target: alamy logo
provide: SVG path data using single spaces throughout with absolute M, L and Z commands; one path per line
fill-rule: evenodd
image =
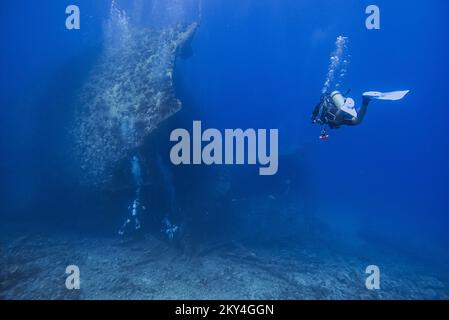
M 66 9 L 66 14 L 70 15 L 66 18 L 66 28 L 69 30 L 79 30 L 80 28 L 80 10 L 78 6 L 74 5 L 68 5 Z
M 74 265 L 68 265 L 65 272 L 68 276 L 65 283 L 67 289 L 70 290 L 79 290 L 80 288 L 80 270 L 78 266 Z
M 366 268 L 365 273 L 370 275 L 366 278 L 365 285 L 365 287 L 369 290 L 379 290 L 380 288 L 380 268 L 375 265 L 371 265 Z
M 375 5 L 371 5 L 366 8 L 366 14 L 369 14 L 365 22 L 366 28 L 369 30 L 380 30 L 380 10 L 378 6 Z
M 202 132 L 201 121 L 194 121 L 192 137 L 186 129 L 179 129 L 173 130 L 170 136 L 170 142 L 177 142 L 172 148 L 170 154 L 171 162 L 175 165 L 199 165 L 203 164 L 208 165 L 242 165 L 246 163 L 252 165 L 260 164 L 259 175 L 275 175 L 278 170 L 278 129 L 269 129 L 269 141 L 267 141 L 267 129 L 248 129 L 244 131 L 241 129 L 224 129 L 224 139 L 222 133 L 216 129 L 208 129 Z

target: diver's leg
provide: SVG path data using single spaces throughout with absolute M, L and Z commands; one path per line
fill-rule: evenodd
M 118 234 L 122 236 L 123 235 L 124 235 L 126 228 L 131 221 L 129 218 L 127 219 L 126 219 L 123 225 L 120 229 L 118 233 Z
M 358 111 L 357 112 L 357 116 L 350 120 L 346 120 L 348 121 L 344 124 L 351 125 L 358 125 L 362 123 L 367 112 L 367 110 L 368 106 L 371 101 L 371 99 L 367 97 L 363 97 L 362 105 Z
M 140 221 L 136 215 L 135 218 L 135 230 L 139 230 L 141 228 L 141 224 Z

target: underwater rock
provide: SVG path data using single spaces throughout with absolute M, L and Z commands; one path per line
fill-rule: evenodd
M 109 182 L 116 163 L 129 155 L 130 151 L 139 147 L 147 136 L 163 121 L 181 109 L 181 102 L 176 98 L 173 82 L 173 76 L 177 57 L 183 54 L 189 45 L 199 25 L 195 22 L 185 27 L 179 25 L 158 30 L 154 29 L 140 29 L 132 27 L 128 22 L 125 12 L 115 9 L 105 31 L 105 47 L 99 61 L 93 68 L 85 84 L 80 92 L 75 115 L 74 137 L 75 141 L 75 154 L 81 165 L 82 173 L 81 180 L 88 185 L 102 185 Z

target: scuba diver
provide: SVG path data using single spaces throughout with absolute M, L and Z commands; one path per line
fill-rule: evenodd
M 321 140 L 325 140 L 329 138 L 326 128 L 327 125 L 330 129 L 337 129 L 343 126 L 354 126 L 362 123 L 366 114 L 368 106 L 372 100 L 389 100 L 391 101 L 400 100 L 406 96 L 409 92 L 409 90 L 397 91 L 384 93 L 372 91 L 363 93 L 362 98 L 362 106 L 356 111 L 354 98 L 346 97 L 349 93 L 349 91 L 344 95 L 338 91 L 334 91 L 330 94 L 327 93 L 323 94 L 319 102 L 313 111 L 311 119 L 313 124 L 318 124 L 323 126 L 320 137 Z
M 128 207 L 128 213 L 126 218 L 121 228 L 119 229 L 118 234 L 122 237 L 126 232 L 129 225 L 134 221 L 134 230 L 137 231 L 141 229 L 141 225 L 140 216 L 141 211 L 146 210 L 145 206 L 141 204 L 140 195 L 143 184 L 142 174 L 140 160 L 138 156 L 134 155 L 130 161 L 130 169 L 134 184 L 136 188 L 136 195 L 132 203 Z
M 161 232 L 166 235 L 169 240 L 171 241 L 174 239 L 175 235 L 179 230 L 179 227 L 176 225 L 170 222 L 170 220 L 166 217 L 165 217 L 162 222 L 163 226 L 162 224 Z
M 128 208 L 129 214 L 122 226 L 119 230 L 118 233 L 121 237 L 122 236 L 124 235 L 127 229 L 129 224 L 131 224 L 132 220 L 134 220 L 134 230 L 138 231 L 141 227 L 140 218 L 139 220 L 140 212 L 143 210 L 147 210 L 145 206 L 141 204 L 139 196 L 139 191 L 138 189 L 137 195 L 133 202 Z

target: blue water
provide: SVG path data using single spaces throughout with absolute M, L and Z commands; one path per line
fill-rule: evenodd
M 156 166 L 141 164 L 142 177 L 134 178 L 149 185 L 142 195 L 151 211 L 160 212 L 153 217 L 145 219 L 144 232 L 160 235 L 160 223 L 166 216 L 175 224 L 188 227 L 185 237 L 194 242 L 249 236 L 259 228 L 275 241 L 288 227 L 272 213 L 284 210 L 281 200 L 263 215 L 242 217 L 239 210 L 234 211 L 231 199 L 279 197 L 284 191 L 286 181 L 292 181 L 304 215 L 318 221 L 310 231 L 355 255 L 354 244 L 364 240 L 374 250 L 407 256 L 417 264 L 424 260 L 444 270 L 440 275 L 446 277 L 449 258 L 449 198 L 447 186 L 449 179 L 449 141 L 447 133 L 449 79 L 447 1 L 375 1 L 381 10 L 381 30 L 365 29 L 365 9 L 372 2 L 357 0 L 334 1 L 254 0 L 203 0 L 201 24 L 192 42 L 193 57 L 176 62 L 175 85 L 178 98 L 183 102 L 184 109 L 159 126 L 139 152 L 139 162 L 155 161 Z M 79 91 L 99 57 L 104 44 L 104 25 L 109 15 L 111 1 L 75 1 L 81 9 L 81 30 L 68 32 L 65 27 L 65 8 L 71 1 L 31 1 L 19 0 L 0 3 L 0 106 L 0 219 L 2 232 L 49 233 L 99 234 L 114 238 L 134 194 L 129 165 L 132 153 L 118 165 L 119 177 L 106 190 L 80 184 L 78 178 L 82 173 L 71 155 L 73 140 L 70 131 L 74 124 L 74 102 Z M 201 120 L 206 128 L 279 128 L 279 174 L 274 177 L 260 177 L 254 167 L 173 167 L 169 159 L 169 131 L 180 126 L 190 129 L 193 120 Z M 350 94 L 360 105 L 362 92 L 371 90 L 386 91 L 410 89 L 410 94 L 401 101 L 372 103 L 362 125 L 331 131 L 329 141 L 318 140 L 320 128 L 310 123 L 310 115 L 320 96 L 337 36 L 348 37 L 349 66 L 340 90 L 352 89 Z M 185 2 L 183 10 L 170 14 L 138 8 L 139 1 L 117 1 L 137 27 L 157 27 L 194 21 L 198 15 L 198 1 Z M 226 176 L 236 181 L 225 196 L 211 195 L 212 191 Z M 296 160 L 285 160 L 291 153 L 298 154 Z M 156 1 L 142 2 L 147 9 Z M 251 240 L 257 244 L 259 232 Z M 300 242 L 293 235 L 289 242 Z M 212 210 L 216 215 L 204 215 Z

